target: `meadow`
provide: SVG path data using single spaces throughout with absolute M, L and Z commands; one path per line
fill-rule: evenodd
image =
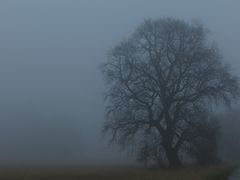
M 177 170 L 166 170 L 148 169 L 133 167 L 104 167 L 72 168 L 17 168 L 1 168 L 0 173 L 0 179 L 3 180 L 227 180 L 227 178 L 232 171 L 232 167 L 225 166 L 214 166 L 206 168 L 185 168 Z

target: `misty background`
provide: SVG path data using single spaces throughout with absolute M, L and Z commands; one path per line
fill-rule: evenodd
M 103 137 L 101 131 L 104 118 L 104 84 L 98 66 L 106 60 L 108 51 L 121 40 L 128 37 L 145 18 L 175 17 L 185 20 L 200 20 L 211 32 L 211 36 L 218 45 L 225 61 L 231 65 L 234 73 L 240 76 L 240 52 L 239 48 L 240 36 L 240 28 L 239 17 L 240 1 L 234 0 L 180 0 L 120 0 L 40 0 L 0 0 L 0 115 L 0 164 L 22 164 L 29 165 L 38 164 L 42 165 L 57 164 L 117 163 L 133 162 L 132 158 L 126 157 L 126 153 L 121 153 L 116 149 L 108 146 L 107 139 Z M 225 130 L 225 141 L 233 140 L 235 147 L 240 144 L 236 134 L 228 135 L 229 129 L 237 133 L 240 125 L 237 121 L 237 110 L 233 110 L 235 114 L 226 118 L 228 126 Z M 231 128 L 232 123 L 236 130 Z

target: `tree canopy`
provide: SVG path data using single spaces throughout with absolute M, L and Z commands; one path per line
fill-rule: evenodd
M 169 166 L 173 167 L 180 166 L 182 162 L 180 155 L 189 156 L 193 155 L 199 161 L 201 149 L 207 149 L 208 139 L 215 141 L 215 137 L 216 127 L 213 123 L 209 104 L 214 102 L 231 104 L 232 99 L 239 96 L 239 88 L 237 78 L 231 74 L 229 67 L 223 63 L 218 49 L 214 43 L 209 40 L 208 31 L 201 23 L 190 23 L 174 18 L 161 18 L 154 20 L 145 20 L 128 39 L 124 40 L 118 44 L 110 51 L 108 60 L 101 67 L 104 76 L 108 87 L 106 94 L 107 99 L 106 116 L 106 120 L 104 126 L 104 130 L 112 135 L 112 142 L 117 142 L 125 147 L 134 146 L 136 151 L 143 155 L 147 147 L 152 147 L 144 154 L 155 152 L 154 158 L 158 161 L 165 158 Z M 208 146 L 211 150 L 214 147 Z

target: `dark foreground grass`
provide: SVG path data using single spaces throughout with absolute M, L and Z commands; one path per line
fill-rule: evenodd
M 149 170 L 140 168 L 128 167 L 115 167 L 81 168 L 71 168 L 45 169 L 21 169 L 4 169 L 0 170 L 0 180 L 227 180 L 227 178 L 232 171 L 233 168 L 226 166 L 221 165 L 221 166 L 210 167 L 206 168 L 188 168 L 176 170 Z

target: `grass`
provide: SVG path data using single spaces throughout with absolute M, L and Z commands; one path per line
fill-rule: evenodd
M 0 170 L 0 179 L 7 180 L 226 180 L 230 173 L 232 172 L 233 168 L 227 166 L 219 166 L 204 168 L 187 168 L 176 170 L 149 170 L 140 168 L 128 167 L 115 167 L 81 168 L 76 168 L 72 169 L 68 168 L 50 169 L 15 169 L 4 169 Z

